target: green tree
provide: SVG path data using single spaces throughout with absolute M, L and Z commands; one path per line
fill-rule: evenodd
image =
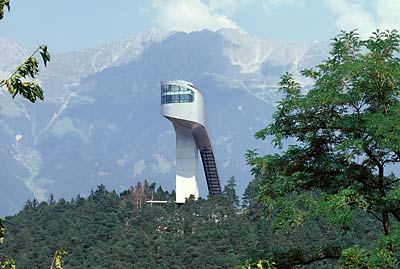
M 382 245 L 371 241 L 368 249 L 356 248 L 343 250 L 342 255 L 348 261 L 357 256 L 363 255 L 369 259 L 380 257 L 385 266 L 379 268 L 394 268 L 393 264 L 400 263 L 399 250 L 393 246 L 393 221 L 400 222 L 400 194 L 399 177 L 390 172 L 400 161 L 400 68 L 399 49 L 400 37 L 397 31 L 374 32 L 372 36 L 365 40 L 361 39 L 355 31 L 342 33 L 333 39 L 329 58 L 316 67 L 302 71 L 303 76 L 316 80 L 311 89 L 305 93 L 289 73 L 284 74 L 279 84 L 284 97 L 279 103 L 272 122 L 264 129 L 256 133 L 257 138 L 264 139 L 268 136 L 273 136 L 273 143 L 282 149 L 282 153 L 259 156 L 256 151 L 248 151 L 247 156 L 248 163 L 252 166 L 252 172 L 260 182 L 260 199 L 268 216 L 273 216 L 275 227 L 291 229 L 302 224 L 309 218 L 322 219 L 327 223 L 351 232 L 357 231 L 359 227 L 354 225 L 357 214 L 361 212 L 369 213 L 381 225 L 384 237 Z M 346 268 L 358 268 L 346 262 L 341 264 Z M 365 268 L 376 268 L 364 264 Z
M 247 221 L 242 214 L 237 214 L 233 201 L 226 195 L 213 195 L 206 200 L 201 198 L 197 200 L 189 198 L 185 204 L 177 206 L 174 202 L 156 206 L 145 203 L 138 207 L 134 199 L 127 199 L 130 195 L 128 190 L 119 196 L 100 185 L 86 198 L 78 197 L 69 201 L 62 199 L 52 204 L 42 203 L 35 207 L 26 207 L 15 216 L 7 217 L 5 221 L 7 228 L 7 242 L 0 247 L 0 254 L 9 253 L 17 260 L 19 268 L 48 268 L 55 250 L 62 246 L 69 250 L 70 255 L 66 259 L 66 268 L 94 268 L 98 269 L 109 268 L 200 268 L 232 268 L 250 257 L 258 239 L 254 222 Z M 232 183 L 224 188 L 234 191 Z M 165 200 L 172 200 L 168 196 Z
M 239 198 L 236 193 L 236 181 L 234 176 L 231 176 L 228 181 L 226 185 L 224 186 L 223 195 L 227 198 L 228 202 L 232 205 L 233 208 L 237 209 L 239 207 L 240 201 L 239 203 Z

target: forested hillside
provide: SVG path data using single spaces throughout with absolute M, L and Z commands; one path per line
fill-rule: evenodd
M 400 138 L 400 33 L 396 30 L 376 31 L 367 39 L 361 39 L 356 31 L 344 32 L 333 38 L 329 57 L 313 68 L 301 70 L 303 81 L 313 81 L 312 85 L 300 85 L 295 74 L 284 73 L 278 83 L 280 98 L 270 121 L 271 110 L 264 108 L 269 103 L 252 90 L 265 89 L 273 93 L 276 88 L 264 83 L 254 88 L 243 86 L 249 81 L 264 81 L 255 79 L 272 73 L 278 76 L 285 68 L 296 72 L 303 64 L 297 60 L 294 68 L 267 60 L 249 62 L 248 68 L 239 70 L 240 60 L 234 65 L 226 53 L 225 36 L 207 30 L 190 34 L 176 33 L 149 48 L 140 59 L 101 72 L 83 80 L 83 84 L 71 86 L 61 100 L 51 104 L 53 117 L 38 134 L 32 114 L 22 106 L 17 108 L 23 117 L 15 117 L 15 111 L 8 114 L 13 124 L 32 125 L 32 131 L 18 132 L 0 121 L 5 133 L 0 133 L 7 145 L 0 153 L 14 159 L 4 158 L 1 178 L 13 184 L 2 184 L 0 191 L 0 211 L 14 206 L 9 196 L 21 196 L 14 178 L 23 179 L 12 171 L 16 161 L 30 173 L 24 183 L 39 199 L 29 200 L 18 214 L 0 220 L 0 269 L 37 268 L 64 269 L 77 268 L 191 268 L 282 269 L 287 268 L 400 269 Z M 150 111 L 159 117 L 147 104 L 159 104 L 156 82 L 177 72 L 197 81 L 199 86 L 210 90 L 205 99 L 215 101 L 211 106 L 216 114 L 235 115 L 233 125 L 224 131 L 228 136 L 218 136 L 213 144 L 225 146 L 229 156 L 222 165 L 220 177 L 225 184 L 222 194 L 196 199 L 189 197 L 184 204 L 175 204 L 175 191 L 170 193 L 154 183 L 140 182 L 126 190 L 119 184 L 119 193 L 100 185 L 88 195 L 72 198 L 63 188 L 69 184 L 80 189 L 94 186 L 92 178 L 109 178 L 116 182 L 127 177 L 120 173 L 127 162 L 134 163 L 134 175 L 129 179 L 134 183 L 146 168 L 144 156 L 153 156 L 158 165 L 146 160 L 153 171 L 163 175 L 173 170 L 168 158 L 161 154 L 165 149 L 159 148 L 141 152 L 136 150 L 130 134 L 135 133 L 137 142 L 146 149 L 165 141 L 157 130 L 166 130 L 154 121 L 144 121 L 141 111 Z M 245 139 L 232 138 L 233 130 L 253 132 L 258 124 L 268 124 L 254 135 L 257 139 L 272 141 L 276 151 L 247 150 L 246 158 L 253 177 L 241 199 L 237 196 L 234 176 L 226 181 L 229 168 L 240 168 L 239 176 L 247 173 L 240 162 L 232 161 L 232 149 L 243 150 L 233 145 L 233 141 L 240 141 L 240 147 L 251 148 Z M 7 79 L 0 81 L 14 97 L 19 93 L 32 102 L 45 98 L 38 82 L 22 81 L 27 76 L 34 78 L 38 71 L 38 60 L 32 56 L 39 51 L 45 65 L 50 59 L 46 46 L 41 46 Z M 67 198 L 56 201 L 53 194 L 44 202 L 51 190 L 50 185 Z M 0 0 L 0 21 L 9 5 L 10 0 Z M 140 134 L 124 127 L 151 126 L 145 133 Z M 54 145 L 63 145 L 77 150 L 77 154 L 69 155 L 62 146 L 56 152 Z M 229 90 L 235 89 L 236 94 L 226 95 L 226 83 L 235 77 Z M 146 144 L 147 133 L 158 134 L 158 139 Z M 64 171 L 87 171 L 86 176 L 74 176 Z M 169 48 L 177 49 L 183 57 L 173 64 L 176 57 Z M 261 72 L 254 77 L 244 72 L 255 68 Z M 110 154 L 109 145 L 114 148 L 119 144 L 122 151 Z M 58 169 L 41 174 L 42 165 Z M 89 156 L 98 156 L 98 148 L 105 159 L 94 159 Z M 138 98 L 138 89 L 145 89 L 143 99 Z M 57 166 L 51 166 L 53 158 L 61 158 Z M 106 170 L 108 162 L 120 168 Z M 45 140 L 50 145 L 39 151 L 40 146 Z M 146 124 L 130 124 L 134 118 Z M 132 107 L 129 99 L 134 100 L 139 107 Z M 220 119 L 224 128 L 230 122 Z M 220 100 L 228 100 L 231 105 L 223 104 Z M 26 137 L 34 142 L 25 145 Z M 109 107 L 109 111 L 99 109 L 95 107 Z M 132 73 L 141 75 L 132 79 Z M 248 125 L 244 129 L 238 122 Z M 170 132 L 163 132 L 172 139 Z
M 255 197 L 257 186 L 254 182 L 250 184 L 245 193 L 242 207 L 235 193 L 235 183 L 232 178 L 224 189 L 224 194 L 195 201 L 191 200 L 180 206 L 172 202 L 161 206 L 147 204 L 146 199 L 174 201 L 174 193 L 170 194 L 154 184 L 150 185 L 146 182 L 119 194 L 113 191 L 108 191 L 102 184 L 86 198 L 78 197 L 69 201 L 62 199 L 56 202 L 50 197 L 49 202 L 28 201 L 22 211 L 16 215 L 5 220 L 7 233 L 5 243 L 0 249 L 1 256 L 6 255 L 13 257 L 17 264 L 17 268 L 48 268 L 55 251 L 62 248 L 70 254 L 65 258 L 65 269 L 82 268 L 234 268 L 246 262 L 268 257 L 279 263 L 280 268 L 292 267 L 297 264 L 307 264 L 309 268 L 336 266 L 336 260 L 342 248 L 354 244 L 368 244 L 367 237 L 374 237 L 374 228 L 369 226 L 342 234 L 329 230 L 317 221 L 312 221 L 290 233 L 274 230 L 269 220 L 260 217 L 261 211 Z M 329 240 L 329 246 L 324 245 Z M 332 258 L 326 258 L 328 253 Z

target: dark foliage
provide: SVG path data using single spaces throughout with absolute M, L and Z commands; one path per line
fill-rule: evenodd
M 344 246 L 355 244 L 363 245 L 375 232 L 372 227 L 360 228 L 360 233 L 340 234 L 322 227 L 318 221 L 312 221 L 290 233 L 274 230 L 271 221 L 261 217 L 259 204 L 256 200 L 257 182 L 252 182 L 246 190 L 243 208 L 238 208 L 238 198 L 235 192 L 235 181 L 232 177 L 221 195 L 195 201 L 190 199 L 184 204 L 179 206 L 172 202 L 174 197 L 160 187 L 143 182 L 120 194 L 107 190 L 102 184 L 86 198 L 78 196 L 70 201 L 61 199 L 56 203 L 52 195 L 48 202 L 28 201 L 22 211 L 13 217 L 9 217 L 3 222 L 7 230 L 5 244 L 0 246 L 0 256 L 8 255 L 14 258 L 18 268 L 47 268 L 51 261 L 55 251 L 62 248 L 68 251 L 69 255 L 64 258 L 65 269 L 78 268 L 234 268 L 248 260 L 255 260 L 269 257 L 276 262 L 278 268 L 288 268 L 297 264 L 308 264 L 307 268 L 334 268 L 337 264 L 337 255 Z M 169 203 L 162 205 L 151 205 L 145 201 L 169 199 Z M 322 255 L 331 255 L 333 259 L 319 261 Z M 326 246 L 326 240 L 330 240 L 330 245 Z
M 148 204 L 143 200 L 137 198 L 144 195 L 150 198 L 170 198 L 171 194 L 153 186 L 143 182 L 141 195 L 136 187 L 119 195 L 113 191 L 109 191 L 101 185 L 86 198 L 78 197 L 68 202 L 62 199 L 55 203 L 53 198 L 48 202 L 28 201 L 24 209 L 15 216 L 7 218 L 4 222 L 7 231 L 5 243 L 0 249 L 0 255 L 6 254 L 13 257 L 19 268 L 46 268 L 50 263 L 55 250 L 62 248 L 67 250 L 69 254 L 65 259 L 65 268 L 222 268 L 233 267 L 248 258 L 256 245 L 255 226 L 237 213 L 235 193 L 231 185 L 227 191 L 229 195 L 196 200 L 188 200 L 186 204 L 179 206 L 174 203 L 169 203 L 161 206 Z M 154 192 L 144 194 L 146 187 Z

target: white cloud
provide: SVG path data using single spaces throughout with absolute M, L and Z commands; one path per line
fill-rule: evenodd
M 211 11 L 222 11 L 228 14 L 232 14 L 239 6 L 238 0 L 208 0 L 208 6 Z
M 153 171 L 158 172 L 156 173 L 164 174 L 168 172 L 171 168 L 171 165 L 167 160 L 162 154 L 155 154 L 153 155 L 157 162 L 157 164 L 152 164 L 152 167 Z
M 109 175 L 109 173 L 105 171 L 98 171 L 98 177 L 104 177 Z
M 372 6 L 374 10 L 368 10 L 366 7 L 366 2 L 360 0 L 356 1 L 344 0 L 325 0 L 325 4 L 337 15 L 336 23 L 339 29 L 349 31 L 349 30 L 358 29 L 358 31 L 363 38 L 369 37 L 374 30 L 378 29 L 382 30 L 389 29 L 400 29 L 400 22 L 398 19 L 400 15 L 400 0 L 374 0 Z
M 399 29 L 400 27 L 400 19 L 399 21 L 400 13 L 400 0 L 377 0 L 376 6 L 377 10 L 378 24 L 377 22 L 378 28 L 379 28 L 383 30 L 386 29 Z
M 135 162 L 133 170 L 132 178 L 135 178 L 141 175 L 145 169 L 146 167 L 144 160 L 145 159 L 142 159 L 140 160 L 136 162 Z
M 339 29 L 347 31 L 357 29 L 361 36 L 365 37 L 370 35 L 370 33 L 376 29 L 375 24 L 374 17 L 359 3 L 353 3 L 347 0 L 326 0 L 325 2 L 330 9 L 337 15 L 336 23 Z
M 162 30 L 171 31 L 178 30 L 188 32 L 205 29 L 216 30 L 223 28 L 239 28 L 234 21 L 228 18 L 227 14 L 236 8 L 236 1 L 232 0 L 211 0 L 207 2 L 199 0 L 153 0 L 153 8 L 157 11 L 156 22 Z
M 299 7 L 304 7 L 304 1 L 298 0 L 264 0 L 260 2 L 263 4 L 263 7 L 266 12 L 270 12 L 272 11 L 274 7 L 279 6 Z

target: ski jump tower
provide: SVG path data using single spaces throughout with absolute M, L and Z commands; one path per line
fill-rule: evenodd
M 184 203 L 186 198 L 192 195 L 198 199 L 199 193 L 197 183 L 198 152 L 200 152 L 208 188 L 210 194 L 221 194 L 221 188 L 213 152 L 206 125 L 206 116 L 204 100 L 200 93 L 191 82 L 179 80 L 165 81 L 161 82 L 161 112 L 163 116 L 172 121 L 176 135 L 176 203 Z

